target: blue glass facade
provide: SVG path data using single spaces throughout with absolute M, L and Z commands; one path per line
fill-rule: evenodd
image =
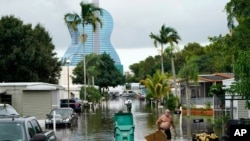
M 109 54 L 114 61 L 115 61 L 115 65 L 123 75 L 123 66 L 117 53 L 113 47 L 110 41 L 111 35 L 113 28 L 113 21 L 112 17 L 109 12 L 104 9 L 103 10 L 103 15 L 100 17 L 102 21 L 102 28 L 97 28 L 99 29 L 95 32 L 94 33 L 91 25 L 86 25 L 84 28 L 84 33 L 87 34 L 87 38 L 84 44 L 80 41 L 80 35 L 82 35 L 83 29 L 82 24 L 79 24 L 77 27 L 78 30 L 76 31 L 68 27 L 71 38 L 71 43 L 68 48 L 64 54 L 63 58 L 65 59 L 69 59 L 71 63 L 69 64 L 72 66 L 76 66 L 79 62 L 83 60 L 83 52 L 85 56 L 91 53 L 101 54 L 105 52 L 105 53 Z

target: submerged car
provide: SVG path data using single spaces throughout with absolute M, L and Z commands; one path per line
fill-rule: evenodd
M 7 104 L 0 104 L 0 114 L 1 118 L 3 116 L 19 116 L 19 114 L 11 105 Z
M 47 118 L 45 120 L 45 127 L 48 128 L 53 127 L 54 123 L 54 118 L 55 120 L 55 125 L 58 127 L 71 127 L 77 125 L 78 117 L 78 116 L 74 111 L 72 108 L 55 108 L 57 109 L 53 109 L 48 115 L 47 113 Z

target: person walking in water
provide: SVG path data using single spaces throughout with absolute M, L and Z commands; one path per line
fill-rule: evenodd
M 126 102 L 125 100 L 125 104 L 127 107 L 127 112 L 131 112 L 132 106 L 132 101 L 131 100 L 127 98 Z
M 172 116 L 170 113 L 170 110 L 168 109 L 166 109 L 164 114 L 160 116 L 156 122 L 156 126 L 157 130 L 163 130 L 167 136 L 167 141 L 171 141 L 171 137 L 172 139 L 170 128 L 172 127 L 174 129 L 174 133 L 176 136 L 176 131 Z

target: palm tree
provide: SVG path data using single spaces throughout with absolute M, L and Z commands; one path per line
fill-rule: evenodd
M 161 55 L 161 69 L 162 73 L 164 73 L 163 58 L 164 53 L 163 46 L 164 44 L 168 44 L 169 43 L 172 48 L 174 45 L 174 43 L 178 44 L 178 40 L 182 40 L 181 39 L 177 32 L 174 28 L 168 27 L 167 27 L 164 25 L 163 24 L 160 30 L 160 34 L 158 35 L 156 35 L 151 32 L 151 34 L 149 35 L 151 39 L 154 39 L 154 44 L 156 48 L 158 44 L 158 42 L 161 46 L 161 51 L 160 49 Z
M 157 102 L 160 100 L 168 94 L 169 94 L 170 90 L 170 84 L 169 80 L 170 76 L 167 74 L 163 74 L 159 72 L 161 71 L 157 71 L 153 76 L 153 77 L 149 75 L 147 75 L 147 78 L 143 80 L 140 81 L 141 85 L 142 84 L 147 88 L 148 92 L 152 94 L 153 98 L 156 98 L 158 100 Z M 157 104 L 158 106 L 158 103 Z
M 177 90 L 176 79 L 176 75 L 174 61 L 174 56 L 175 58 L 174 53 L 175 47 L 173 46 L 169 46 L 169 47 L 165 49 L 165 54 L 166 52 L 167 56 L 168 54 L 171 59 L 172 72 L 173 76 L 174 82 L 175 95 L 177 95 L 178 99 L 178 106 L 180 103 L 180 95 L 177 94 Z
M 190 87 L 189 83 L 192 79 L 193 80 L 195 84 L 196 83 L 198 82 L 198 76 L 199 72 L 197 63 L 198 57 L 194 56 L 190 57 L 192 58 L 186 58 L 186 61 L 181 69 L 180 68 L 179 74 L 180 78 L 181 78 L 185 81 L 186 85 L 185 83 L 186 90 L 186 94 L 187 110 L 187 116 L 190 116 L 190 105 L 189 101 L 190 95 Z
M 103 12 L 101 8 L 97 7 L 92 3 L 87 3 L 81 2 L 80 4 L 81 8 L 81 12 L 82 26 L 84 27 L 86 25 L 90 25 L 88 24 L 92 25 L 93 29 L 94 33 L 95 32 L 98 26 L 98 22 L 102 28 L 102 22 L 99 16 L 98 15 L 99 13 L 102 17 Z
M 93 29 L 93 32 L 95 32 L 98 26 L 99 23 L 102 28 L 102 22 L 99 16 L 99 14 L 102 15 L 103 13 L 101 8 L 97 7 L 92 3 L 86 3 L 82 2 L 80 3 L 81 9 L 81 16 L 75 13 L 69 13 L 65 15 L 64 19 L 67 25 L 71 27 L 75 31 L 79 29 L 77 29 L 77 25 L 81 23 L 82 25 L 83 31 L 81 36 L 80 37 L 82 43 L 85 43 L 87 36 L 84 32 L 84 27 L 87 25 L 92 25 Z M 86 85 L 86 66 L 85 57 L 84 52 L 83 57 L 84 73 L 84 84 Z M 85 88 L 85 95 L 84 100 L 86 100 L 86 87 Z M 74 17 L 69 21 L 70 20 L 66 20 L 71 17 Z M 85 53 L 84 45 L 83 48 L 83 53 L 84 51 Z
M 98 7 L 97 7 L 92 3 L 86 3 L 82 2 L 80 3 L 81 9 L 81 16 L 75 13 L 69 13 L 65 14 L 64 19 L 64 20 L 68 26 L 72 28 L 73 30 L 77 31 L 77 25 L 81 23 L 83 28 L 83 30 L 86 25 L 92 25 L 93 29 L 93 31 L 94 33 L 97 29 L 99 23 L 102 28 L 102 22 L 99 16 L 99 14 L 102 15 L 103 13 L 102 9 Z M 87 35 L 83 32 L 81 36 L 86 39 L 86 37 Z M 85 42 L 85 40 L 82 41 Z
M 100 64 L 100 55 L 94 54 L 96 53 L 92 53 L 86 56 L 86 63 L 88 67 L 87 70 L 87 74 L 88 78 L 91 78 L 92 80 L 91 86 L 92 85 L 93 87 L 95 83 L 94 80 L 96 79 L 97 75 L 101 74 L 100 73 L 100 70 L 98 68 Z M 90 80 L 88 80 L 88 84 L 90 84 Z
M 78 14 L 74 13 L 68 13 L 64 15 L 64 20 L 68 26 L 74 30 L 75 31 L 79 30 L 77 29 L 77 25 L 81 23 L 81 19 Z

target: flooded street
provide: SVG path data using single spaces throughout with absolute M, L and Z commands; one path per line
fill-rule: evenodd
M 89 109 L 80 114 L 79 115 L 78 126 L 71 128 L 57 128 L 56 131 L 57 137 L 59 141 L 115 141 L 114 132 L 114 114 L 121 110 L 126 113 L 126 108 L 124 104 L 125 98 L 117 98 L 109 101 L 105 101 L 100 105 L 95 106 L 94 111 L 93 109 Z M 132 99 L 133 103 L 132 108 L 133 119 L 135 128 L 134 135 L 134 141 L 145 141 L 144 137 L 156 131 L 155 122 L 160 114 L 156 109 L 150 106 L 146 107 L 146 101 L 140 101 L 136 99 Z M 173 115 L 174 120 L 176 128 L 177 135 L 174 137 L 172 137 L 172 141 L 186 141 L 191 140 L 191 131 L 197 129 L 197 126 L 192 124 L 192 118 L 188 120 L 186 117 L 180 117 L 180 115 Z

